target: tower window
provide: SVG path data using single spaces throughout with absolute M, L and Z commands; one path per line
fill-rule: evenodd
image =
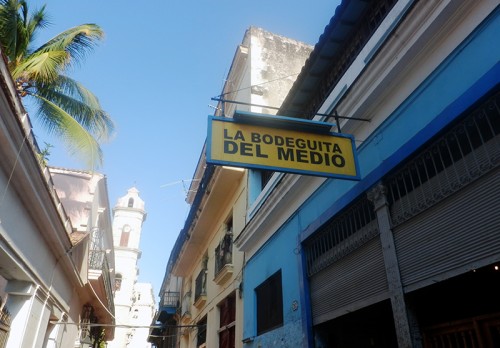
M 119 291 L 121 289 L 122 279 L 122 275 L 120 274 L 116 274 L 115 277 L 115 291 Z
M 128 245 L 129 238 L 131 229 L 129 225 L 125 225 L 122 230 L 122 232 L 120 240 L 120 246 L 123 247 L 127 247 Z
M 134 203 L 134 199 L 133 198 L 129 198 L 128 203 L 128 207 L 133 207 Z

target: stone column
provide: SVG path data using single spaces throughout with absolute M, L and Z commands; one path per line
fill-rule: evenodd
M 392 227 L 389 209 L 386 194 L 386 188 L 382 184 L 378 184 L 368 192 L 368 199 L 373 202 L 377 218 L 387 278 L 397 338 L 399 348 L 414 347 L 421 347 L 420 343 L 412 337 L 404 295 L 402 284 L 391 226 Z

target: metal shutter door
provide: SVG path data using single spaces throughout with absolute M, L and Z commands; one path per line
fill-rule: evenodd
M 362 246 L 310 278 L 311 300 L 313 325 L 327 321 L 351 311 L 388 298 L 387 287 L 387 282 L 380 240 L 378 236 Z
M 427 210 L 419 214 L 397 227 L 394 231 L 396 250 L 398 256 L 403 285 L 409 291 L 422 287 L 434 282 L 446 279 L 465 272 L 468 270 L 486 265 L 500 259 L 500 170 L 495 170 Z

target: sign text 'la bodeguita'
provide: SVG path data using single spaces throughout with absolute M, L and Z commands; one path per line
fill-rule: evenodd
M 239 122 L 232 119 L 210 116 L 209 121 L 209 132 L 207 140 L 207 163 L 230 166 L 262 169 L 289 172 L 301 174 L 343 178 L 359 180 L 357 161 L 354 150 L 354 141 L 351 135 L 331 133 L 329 128 L 320 132 L 311 131 L 311 124 L 318 124 L 311 121 L 294 121 L 293 128 L 279 120 L 271 126 L 260 123 L 258 118 L 255 125 L 249 122 Z M 307 124 L 309 128 L 302 125 Z

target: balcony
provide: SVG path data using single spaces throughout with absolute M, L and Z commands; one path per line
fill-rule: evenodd
M 179 292 L 175 292 L 167 291 L 166 293 L 165 291 L 162 297 L 162 302 L 161 300 L 160 305 L 163 309 L 163 307 L 173 308 L 177 308 L 179 305 L 180 294 Z
M 163 323 L 167 322 L 167 321 L 175 316 L 179 307 L 180 293 L 168 291 L 163 293 L 163 295 L 159 304 L 159 309 L 158 313 L 157 320 Z
M 89 285 L 98 298 L 97 297 L 95 305 L 96 311 L 96 315 L 101 318 L 100 322 L 108 324 L 115 324 L 114 319 L 110 313 L 114 314 L 113 286 L 111 280 L 111 271 L 109 265 L 106 251 L 102 246 L 102 239 L 103 231 L 96 228 L 92 230 L 92 237 L 88 259 L 88 275 Z M 106 330 L 106 339 L 112 339 L 114 335 L 114 330 Z M 106 304 L 107 310 L 103 309 L 99 302 Z
M 189 323 L 189 322 L 191 318 L 191 311 L 190 313 L 191 305 L 191 292 L 187 292 L 183 297 L 182 302 L 180 309 L 180 316 L 181 322 L 185 324 Z
M 194 304 L 198 309 L 200 308 L 205 304 L 207 296 L 206 291 L 206 287 L 207 269 L 205 268 L 206 269 L 202 269 L 196 279 L 195 284 L 195 295 Z
M 233 243 L 232 236 L 232 231 L 228 231 L 220 243 L 215 250 L 215 276 L 214 280 L 217 285 L 221 285 L 231 277 L 233 273 L 232 254 L 232 247 Z

